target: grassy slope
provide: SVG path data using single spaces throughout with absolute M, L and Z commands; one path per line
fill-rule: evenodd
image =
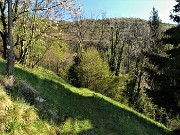
M 34 87 L 40 94 L 44 98 L 56 108 L 58 112 L 59 117 L 68 116 L 68 118 L 65 122 L 61 127 L 63 134 L 88 134 L 107 135 L 111 134 L 116 135 L 116 134 L 121 135 L 166 135 L 170 134 L 166 128 L 162 125 L 149 119 L 133 110 L 119 103 L 97 93 L 95 93 L 87 89 L 78 89 L 68 84 L 58 77 L 52 73 L 48 71 L 41 70 L 37 70 L 31 71 L 33 70 L 23 69 L 19 67 L 15 69 L 15 77 L 19 79 L 25 80 L 28 84 Z M 5 65 L 0 60 L 0 74 L 5 73 Z
M 32 106 L 30 106 L 27 104 L 21 101 L 12 101 L 10 97 L 6 95 L 7 94 L 3 91 L 3 87 L 1 85 L 0 87 L 0 134 L 7 135 L 26 135 L 33 134 L 31 135 L 50 134 L 55 134 L 56 132 L 55 127 L 49 125 L 47 122 L 43 121 L 38 117 L 36 109 Z

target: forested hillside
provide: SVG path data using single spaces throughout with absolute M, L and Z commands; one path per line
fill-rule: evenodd
M 81 127 L 86 129 L 91 128 L 89 122 L 83 120 L 84 115 L 93 121 L 92 125 L 101 125 L 100 129 L 88 133 L 116 133 L 121 132 L 116 123 L 124 124 L 119 117 L 114 116 L 121 115 L 121 111 L 117 108 L 110 121 L 105 121 L 105 116 L 109 117 L 108 113 L 108 109 L 112 110 L 112 106 L 103 102 L 103 110 L 96 110 L 99 106 L 97 102 L 102 97 L 118 104 L 118 106 L 127 106 L 136 111 L 135 115 L 140 113 L 144 116 L 161 123 L 166 127 L 166 131 L 171 130 L 178 133 L 180 129 L 180 54 L 180 18 L 179 14 L 180 10 L 180 4 L 179 0 L 176 1 L 169 18 L 178 24 L 172 24 L 162 23 L 161 18 L 158 13 L 158 10 L 153 7 L 148 20 L 133 18 L 108 18 L 104 12 L 99 16 L 95 16 L 87 17 L 83 12 L 81 4 L 74 0 L 55 0 L 51 1 L 45 0 L 41 1 L 37 0 L 25 1 L 21 0 L 7 1 L 0 1 L 0 53 L 2 61 L 1 74 L 7 76 L 7 80 L 13 84 L 7 88 L 5 82 L 1 81 L 11 98 L 20 98 L 11 89 L 17 89 L 16 83 L 14 84 L 14 79 L 26 80 L 31 86 L 35 88 L 35 92 L 30 94 L 26 101 L 32 105 L 35 97 L 43 95 L 50 103 L 55 104 L 52 108 L 47 103 L 47 106 L 51 108 L 46 111 L 54 112 L 59 111 L 58 118 L 65 117 L 67 112 L 70 118 L 69 127 L 76 126 L 72 134 L 79 133 L 79 121 L 70 121 L 76 116 L 78 120 L 78 114 L 82 112 L 83 122 L 88 127 Z M 95 98 L 87 100 L 79 96 L 67 96 L 74 99 L 68 102 L 60 96 L 64 92 L 55 92 L 62 89 L 66 91 L 65 96 L 69 94 L 67 90 L 71 91 L 71 87 L 80 93 L 87 88 L 94 92 L 89 91 L 93 98 L 93 93 L 100 95 L 97 99 Z M 21 72 L 19 77 L 19 69 L 15 69 L 13 65 L 17 65 L 33 71 L 41 69 L 48 72 L 52 71 L 56 75 L 44 80 L 40 77 L 42 73 L 35 75 L 30 75 L 24 76 Z M 80 98 L 83 103 L 83 101 L 92 109 L 84 108 L 78 108 L 80 105 L 79 100 L 77 104 L 78 112 L 73 112 L 74 107 L 71 103 L 75 102 L 74 97 Z M 101 118 L 93 116 L 93 118 L 89 116 L 92 110 Z M 67 129 L 62 128 L 62 133 L 71 133 L 68 126 Z M 42 118 L 52 119 L 45 116 L 48 114 L 42 113 Z M 53 124 L 52 129 L 54 132 L 57 127 Z M 136 130 L 137 134 L 142 134 L 146 132 L 142 132 Z M 111 124 L 116 128 L 106 127 Z M 123 112 L 123 115 L 128 116 L 127 112 Z M 8 64 L 5 70 L 4 62 Z M 106 115 L 100 115 L 101 111 Z M 132 122 L 133 126 L 137 118 Z M 62 106 L 61 101 L 66 103 Z M 131 134 L 133 130 L 126 133 Z M 51 73 L 44 76 L 51 76 Z M 119 120 L 113 123 L 116 118 Z M 106 131 L 101 128 L 108 128 Z M 93 122 L 96 117 L 97 122 Z M 67 20 L 68 16 L 72 19 Z M 137 124 L 138 128 L 142 126 Z M 128 130 L 126 126 L 124 130 Z M 151 131 L 147 131 L 149 135 Z M 54 97 L 49 95 L 54 94 Z

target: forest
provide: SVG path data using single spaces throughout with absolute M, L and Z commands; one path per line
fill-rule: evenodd
M 177 24 L 162 23 L 161 18 L 158 14 L 158 10 L 153 7 L 149 16 L 149 20 L 145 20 L 137 18 L 107 18 L 105 12 L 100 13 L 89 18 L 83 12 L 82 5 L 73 0 L 54 0 L 50 1 L 46 0 L 8 0 L 0 0 L 0 54 L 2 59 L 7 62 L 7 75 L 11 80 L 14 73 L 14 65 L 17 64 L 30 69 L 43 68 L 50 70 L 70 84 L 78 88 L 87 88 L 110 98 L 132 108 L 138 112 L 154 120 L 164 124 L 167 127 L 172 130 L 180 129 L 180 38 L 180 1 L 176 0 L 176 4 L 172 9 L 173 11 L 169 17 Z M 71 18 L 71 21 L 66 20 L 67 16 Z

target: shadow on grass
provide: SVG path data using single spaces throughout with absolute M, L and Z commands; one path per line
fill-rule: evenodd
M 68 128 L 66 131 L 62 128 L 64 134 L 93 134 L 110 135 L 108 134 L 119 135 L 169 135 L 172 133 L 167 133 L 165 130 L 150 122 L 144 119 L 129 111 L 123 109 L 114 105 L 106 100 L 95 95 L 91 96 L 83 96 L 78 94 L 71 91 L 69 87 L 65 85 L 46 78 L 42 78 L 32 73 L 23 70 L 19 68 L 15 68 L 15 74 L 16 78 L 26 81 L 29 85 L 33 86 L 43 98 L 47 100 L 48 104 L 49 104 L 54 108 L 56 108 L 58 117 L 61 120 L 53 119 L 55 124 L 59 124 L 59 122 L 65 122 L 69 120 L 72 124 Z M 5 67 L 4 63 L 0 62 L 0 73 L 5 72 Z M 42 116 L 41 111 L 39 111 L 39 116 Z M 65 118 L 65 121 L 60 118 Z M 75 127 L 72 126 L 75 125 Z

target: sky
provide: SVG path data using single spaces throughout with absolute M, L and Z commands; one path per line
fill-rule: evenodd
M 158 11 L 159 16 L 162 21 L 162 22 L 169 23 L 174 23 L 169 19 L 170 11 L 174 8 L 172 7 L 176 4 L 175 0 L 79 0 L 80 2 L 83 6 L 83 10 L 86 16 L 90 17 L 93 13 L 95 17 L 96 16 L 105 11 L 107 19 L 108 18 L 119 17 L 126 17 L 130 18 L 131 17 L 135 18 L 139 18 L 143 19 L 148 20 L 153 7 Z

